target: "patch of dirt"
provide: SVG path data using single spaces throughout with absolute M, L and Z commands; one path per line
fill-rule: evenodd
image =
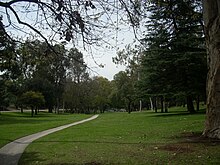
M 94 161 L 94 162 L 85 163 L 85 165 L 103 165 L 101 163 L 97 162 Z
M 183 143 L 187 142 L 188 143 L 202 143 L 208 145 L 214 146 L 216 145 L 220 145 L 220 139 L 214 139 L 202 136 L 202 133 L 200 132 L 183 132 L 185 133 L 181 133 L 179 137 Z
M 181 153 L 191 153 L 195 151 L 196 151 L 196 145 L 193 144 L 204 144 L 207 146 L 216 146 L 220 145 L 220 139 L 213 139 L 202 136 L 202 133 L 200 132 L 184 132 L 179 135 L 180 136 L 173 137 L 171 138 L 175 138 L 179 139 L 179 142 L 175 143 L 167 144 L 163 146 L 158 147 L 158 149 L 159 149 L 171 152 L 176 154 Z
M 159 149 L 167 151 L 173 152 L 177 154 L 182 153 L 191 153 L 195 151 L 192 146 L 182 143 L 175 143 L 173 144 L 168 144 L 164 146 L 159 147 Z

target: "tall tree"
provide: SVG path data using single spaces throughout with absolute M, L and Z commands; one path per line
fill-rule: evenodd
M 6 107 L 11 103 L 16 103 L 16 96 L 18 88 L 17 88 L 19 84 L 15 82 L 18 80 L 21 75 L 21 71 L 19 62 L 18 57 L 16 51 L 16 44 L 5 32 L 2 21 L 2 17 L 0 15 L 0 107 Z
M 66 107 L 71 109 L 72 112 L 81 112 L 79 113 L 87 112 L 90 107 L 90 86 L 89 86 L 91 79 L 90 81 L 89 75 L 87 70 L 87 66 L 84 61 L 83 56 L 83 55 L 79 50 L 75 48 L 71 48 L 67 53 L 67 56 L 69 60 L 68 63 L 69 67 L 67 69 L 67 74 L 66 72 L 67 80 L 65 84 L 64 100 Z M 91 89 L 92 91 L 92 86 Z
M 75 48 L 71 48 L 68 52 L 67 56 L 69 57 L 67 58 L 72 59 L 69 61 L 69 65 L 70 65 L 67 71 L 67 76 L 72 79 L 73 82 L 80 83 L 82 81 L 86 80 L 88 76 L 87 70 L 87 66 L 84 61 L 83 56 L 83 55 L 79 50 Z
M 147 48 L 142 64 L 143 68 L 142 83 L 141 82 L 142 89 L 147 89 L 150 94 L 158 95 L 163 99 L 163 95 L 183 94 L 186 98 L 187 108 L 189 112 L 194 112 L 193 99 L 196 95 L 204 95 L 206 75 L 205 52 L 201 8 L 201 4 L 198 0 L 192 1 L 186 1 L 180 0 L 178 1 L 169 0 L 165 1 L 151 1 L 149 9 L 151 13 L 150 20 L 147 25 L 149 32 L 146 38 Z M 197 76 L 198 71 L 201 72 L 203 76 Z
M 2 21 L 2 16 L 0 16 L 0 71 L 2 72 L 1 74 L 4 79 L 16 79 L 21 74 L 20 71 L 19 65 L 16 53 L 16 44 L 5 32 L 5 30 Z
M 205 31 L 207 48 L 208 52 L 208 65 L 209 73 L 208 71 L 207 92 L 207 111 L 205 129 L 203 133 L 204 136 L 207 136 L 212 138 L 216 138 L 220 139 L 220 92 L 219 94 L 220 88 L 220 35 L 220 1 L 218 0 L 203 0 L 203 14 L 205 26 Z
M 132 76 L 124 71 L 121 71 L 114 76 L 114 80 L 117 90 L 116 89 L 118 97 L 124 101 L 124 105 L 128 113 L 132 113 L 131 112 L 133 108 L 132 106 L 133 106 L 135 99 L 134 85 L 134 81 L 132 81 Z
M 93 100 L 94 100 L 94 104 L 95 108 L 97 108 L 101 113 L 105 113 L 103 112 L 108 108 L 110 103 L 109 98 L 109 97 L 111 90 L 111 86 L 109 81 L 108 80 L 108 79 L 101 77 L 94 77 L 93 82 L 94 80 L 94 86 L 96 86 L 94 93 Z
M 69 67 L 69 63 L 70 59 L 67 59 L 65 46 L 61 44 L 52 46 L 51 45 L 52 49 L 44 42 L 37 40 L 32 41 L 28 40 L 24 43 L 20 44 L 18 54 L 19 60 L 21 64 L 21 68 L 25 82 L 26 90 L 40 91 L 44 95 L 46 103 L 45 105 L 51 113 L 54 106 L 58 109 L 61 99 L 64 88 L 64 83 L 66 79 L 67 69 Z

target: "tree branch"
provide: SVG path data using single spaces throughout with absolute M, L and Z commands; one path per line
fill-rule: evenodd
M 29 24 L 25 22 L 21 21 L 18 15 L 14 9 L 10 6 L 8 8 L 12 11 L 16 18 L 19 24 L 25 25 L 26 26 L 33 30 L 35 32 L 43 38 L 48 45 L 50 45 L 50 44 L 46 38 L 47 37 L 43 37 L 45 36 L 41 34 L 41 32 L 36 29 Z

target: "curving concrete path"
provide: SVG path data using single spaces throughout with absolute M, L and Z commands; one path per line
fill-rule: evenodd
M 64 129 L 69 127 L 83 123 L 89 121 L 96 119 L 98 116 L 99 115 L 95 115 L 87 119 L 85 119 L 80 121 L 65 125 L 54 128 L 37 133 L 23 137 L 12 142 L 4 146 L 0 149 L 0 165 L 17 165 L 20 158 L 25 149 L 29 144 L 35 140 L 47 135 Z

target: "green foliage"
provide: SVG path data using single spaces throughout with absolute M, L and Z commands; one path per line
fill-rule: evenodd
M 80 83 L 70 81 L 66 84 L 64 96 L 65 106 L 66 109 L 71 109 L 69 110 L 73 112 L 84 113 L 89 113 L 98 112 L 104 113 L 104 111 L 108 108 L 110 103 L 109 96 L 111 92 L 112 88 L 109 81 L 105 78 L 101 77 L 95 77 L 93 78 L 78 82 Z
M 44 96 L 39 92 L 29 91 L 23 94 L 22 95 L 20 98 L 20 103 L 27 106 L 31 107 L 32 109 L 34 108 L 38 108 L 44 104 L 45 102 Z
M 21 74 L 21 70 L 20 70 L 18 61 L 16 53 L 16 45 L 14 41 L 5 33 L 5 31 L 4 27 L 2 23 L 2 17 L 0 17 L 0 67 L 1 77 L 5 79 L 16 79 Z
M 95 77 L 93 80 L 96 87 L 94 91 L 94 107 L 98 109 L 101 113 L 105 113 L 103 112 L 108 108 L 110 103 L 109 96 L 111 92 L 112 88 L 110 83 L 106 78 L 100 77 Z
M 85 62 L 84 63 L 83 55 L 80 51 L 75 48 L 71 48 L 68 53 L 69 62 L 69 66 L 67 69 L 66 80 L 64 88 L 63 99 L 63 100 L 65 104 L 65 109 L 68 109 L 72 112 L 79 113 L 92 113 L 90 112 L 91 104 L 91 94 L 92 86 L 90 86 L 91 78 L 90 80 L 89 76 Z
M 15 81 L 18 80 L 18 79 L 21 74 L 20 66 L 18 60 L 16 53 L 16 46 L 14 41 L 7 35 L 6 36 L 5 30 L 1 21 L 2 21 L 0 16 L 0 109 L 5 108 L 9 105 L 16 102 L 17 87 Z
M 189 111 L 194 111 L 193 107 L 189 107 L 192 102 L 191 98 L 198 96 L 202 96 L 204 100 L 205 92 L 206 76 L 207 72 L 205 44 L 204 40 L 202 20 L 201 1 L 185 1 L 181 0 L 179 1 L 151 1 L 148 11 L 151 12 L 150 19 L 146 26 L 149 32 L 145 39 L 142 41 L 146 43 L 146 50 L 142 58 L 141 69 L 141 80 L 139 84 L 139 89 L 143 95 L 141 96 L 147 95 L 173 97 L 181 94 L 185 97 L 187 97 L 189 102 L 187 102 L 188 108 Z
M 118 100 L 116 101 L 120 103 L 122 100 L 123 104 L 123 108 L 126 108 L 129 114 L 132 110 L 134 110 L 135 103 L 136 99 L 135 89 L 135 85 L 136 81 L 135 82 L 136 76 L 135 78 L 133 74 L 129 74 L 129 72 L 128 72 L 121 71 L 115 75 L 114 78 L 113 82 L 114 82 L 116 89 L 114 92 L 115 92 L 112 96 L 117 98 L 113 98 L 113 100 Z
M 67 75 L 70 79 L 72 79 L 73 82 L 79 83 L 83 81 L 85 81 L 87 80 L 89 76 L 88 77 L 87 67 L 84 61 L 83 56 L 83 55 L 79 50 L 75 48 L 71 48 L 69 51 L 67 56 L 68 56 L 70 60 L 69 61 L 69 69 Z

